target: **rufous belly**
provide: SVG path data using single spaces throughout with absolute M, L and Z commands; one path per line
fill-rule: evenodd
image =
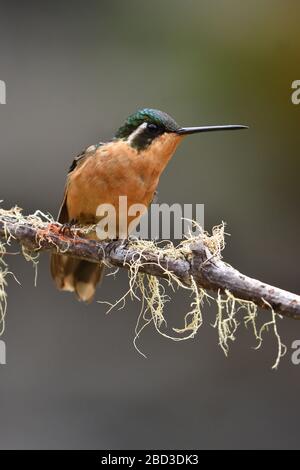
M 132 205 L 138 204 L 144 206 L 144 213 L 152 200 L 159 181 L 160 176 L 170 157 L 176 149 L 177 142 L 170 141 L 168 145 L 168 155 L 164 157 L 161 151 L 158 159 L 157 152 L 162 149 L 153 149 L 146 152 L 139 152 L 129 147 L 123 140 L 102 146 L 91 156 L 85 160 L 83 164 L 70 175 L 68 180 L 66 200 L 69 218 L 77 220 L 80 224 L 89 224 L 96 223 L 101 219 L 97 215 L 100 205 L 109 204 L 114 207 L 117 215 L 117 228 L 119 224 L 120 197 L 126 197 L 128 210 Z M 127 215 L 127 224 L 134 228 L 131 223 L 136 219 L 136 226 L 139 220 L 135 215 Z

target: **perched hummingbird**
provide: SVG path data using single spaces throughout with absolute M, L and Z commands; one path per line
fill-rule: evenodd
M 97 223 L 97 207 L 102 204 L 110 204 L 115 207 L 118 215 L 119 201 L 119 196 L 127 196 L 127 206 L 134 204 L 142 204 L 147 207 L 151 204 L 162 173 L 182 139 L 188 135 L 210 131 L 243 129 L 247 127 L 240 125 L 210 126 L 200 127 L 181 127 L 168 115 L 161 111 L 153 109 L 142 109 L 128 117 L 124 124 L 119 128 L 112 141 L 90 146 L 74 159 L 68 174 L 63 201 L 58 216 L 58 221 L 63 224 L 67 224 L 73 221 L 81 225 L 89 225 Z M 91 301 L 95 293 L 96 285 L 102 278 L 104 266 L 73 258 L 60 254 L 51 254 L 51 273 L 57 287 L 62 290 L 75 292 L 79 300 Z

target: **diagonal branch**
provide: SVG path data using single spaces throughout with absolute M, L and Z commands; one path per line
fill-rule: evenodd
M 183 284 L 190 286 L 193 278 L 199 287 L 219 292 L 229 291 L 237 298 L 250 301 L 263 308 L 272 308 L 278 314 L 300 320 L 300 296 L 262 282 L 244 275 L 212 254 L 204 242 L 197 240 L 191 247 L 190 251 L 183 256 L 179 253 L 171 256 L 166 249 L 160 249 L 158 253 L 149 249 L 143 251 L 143 263 L 140 267 L 139 271 L 158 277 L 166 277 L 165 271 L 171 271 Z M 71 229 L 68 235 L 60 232 L 61 224 L 55 223 L 35 222 L 31 216 L 21 218 L 12 212 L 1 210 L 0 215 L 0 238 L 5 239 L 12 238 L 28 250 L 36 252 L 45 251 L 62 252 L 66 255 L 98 263 L 104 261 L 112 266 L 129 269 L 132 264 L 136 259 L 137 252 L 134 241 L 129 240 L 113 242 L 88 240 L 83 237 L 77 229 Z

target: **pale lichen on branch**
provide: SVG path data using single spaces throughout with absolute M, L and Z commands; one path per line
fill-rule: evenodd
M 109 308 L 121 308 L 129 297 L 142 301 L 135 334 L 135 346 L 142 331 L 149 323 L 153 322 L 155 329 L 164 336 L 177 341 L 193 338 L 203 323 L 203 305 L 206 300 L 216 305 L 216 314 L 214 326 L 218 333 L 219 343 L 225 354 L 228 353 L 229 341 L 233 341 L 240 323 L 251 326 L 260 347 L 262 339 L 262 333 L 269 328 L 273 329 L 278 346 L 278 353 L 274 367 L 277 367 L 284 350 L 278 332 L 276 322 L 280 315 L 300 319 L 300 296 L 266 284 L 244 275 L 223 261 L 221 254 L 224 247 L 224 225 L 215 227 L 211 235 L 202 231 L 196 236 L 190 236 L 175 247 L 170 241 L 159 244 L 149 240 L 136 240 L 132 239 L 114 242 L 89 240 L 85 238 L 86 228 L 74 227 L 67 236 L 61 229 L 61 225 L 53 220 L 50 216 L 37 211 L 32 215 L 24 216 L 18 207 L 8 211 L 0 208 L 0 237 L 6 245 L 16 240 L 22 247 L 22 251 L 26 258 L 36 263 L 36 255 L 42 251 L 60 252 L 70 256 L 98 263 L 103 262 L 112 267 L 128 269 L 129 275 L 129 289 L 122 298 L 109 304 Z M 165 304 L 171 300 L 166 288 L 179 289 L 191 296 L 190 309 L 183 317 L 183 325 L 172 329 L 174 334 L 167 333 L 165 317 Z M 6 309 L 5 279 L 8 269 L 4 261 L 5 250 L 2 245 L 0 272 L 0 313 L 3 321 Z M 271 319 L 263 322 L 261 327 L 257 326 L 258 307 L 270 311 Z M 216 297 L 212 296 L 209 291 L 216 292 Z

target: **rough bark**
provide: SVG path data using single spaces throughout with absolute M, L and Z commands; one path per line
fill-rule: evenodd
M 241 273 L 221 260 L 214 257 L 203 243 L 195 243 L 190 253 L 185 256 L 171 257 L 161 253 L 158 264 L 157 254 L 150 251 L 143 252 L 143 266 L 139 269 L 145 273 L 159 277 L 165 277 L 165 269 L 176 275 L 180 281 L 187 285 L 191 283 L 192 276 L 196 281 L 198 286 L 209 290 L 222 292 L 229 291 L 239 299 L 248 300 L 263 308 L 272 307 L 276 313 L 296 319 L 300 319 L 300 296 L 251 278 Z M 60 230 L 61 226 L 57 223 L 34 224 L 30 219 L 16 217 L 6 214 L 0 216 L 0 237 L 6 240 L 8 235 L 29 250 L 36 252 L 44 251 L 61 252 L 67 255 L 97 263 L 104 261 L 113 266 L 128 269 L 130 265 L 136 258 L 137 252 L 133 242 L 127 241 L 103 242 L 85 239 L 74 230 L 70 230 L 68 234 Z

